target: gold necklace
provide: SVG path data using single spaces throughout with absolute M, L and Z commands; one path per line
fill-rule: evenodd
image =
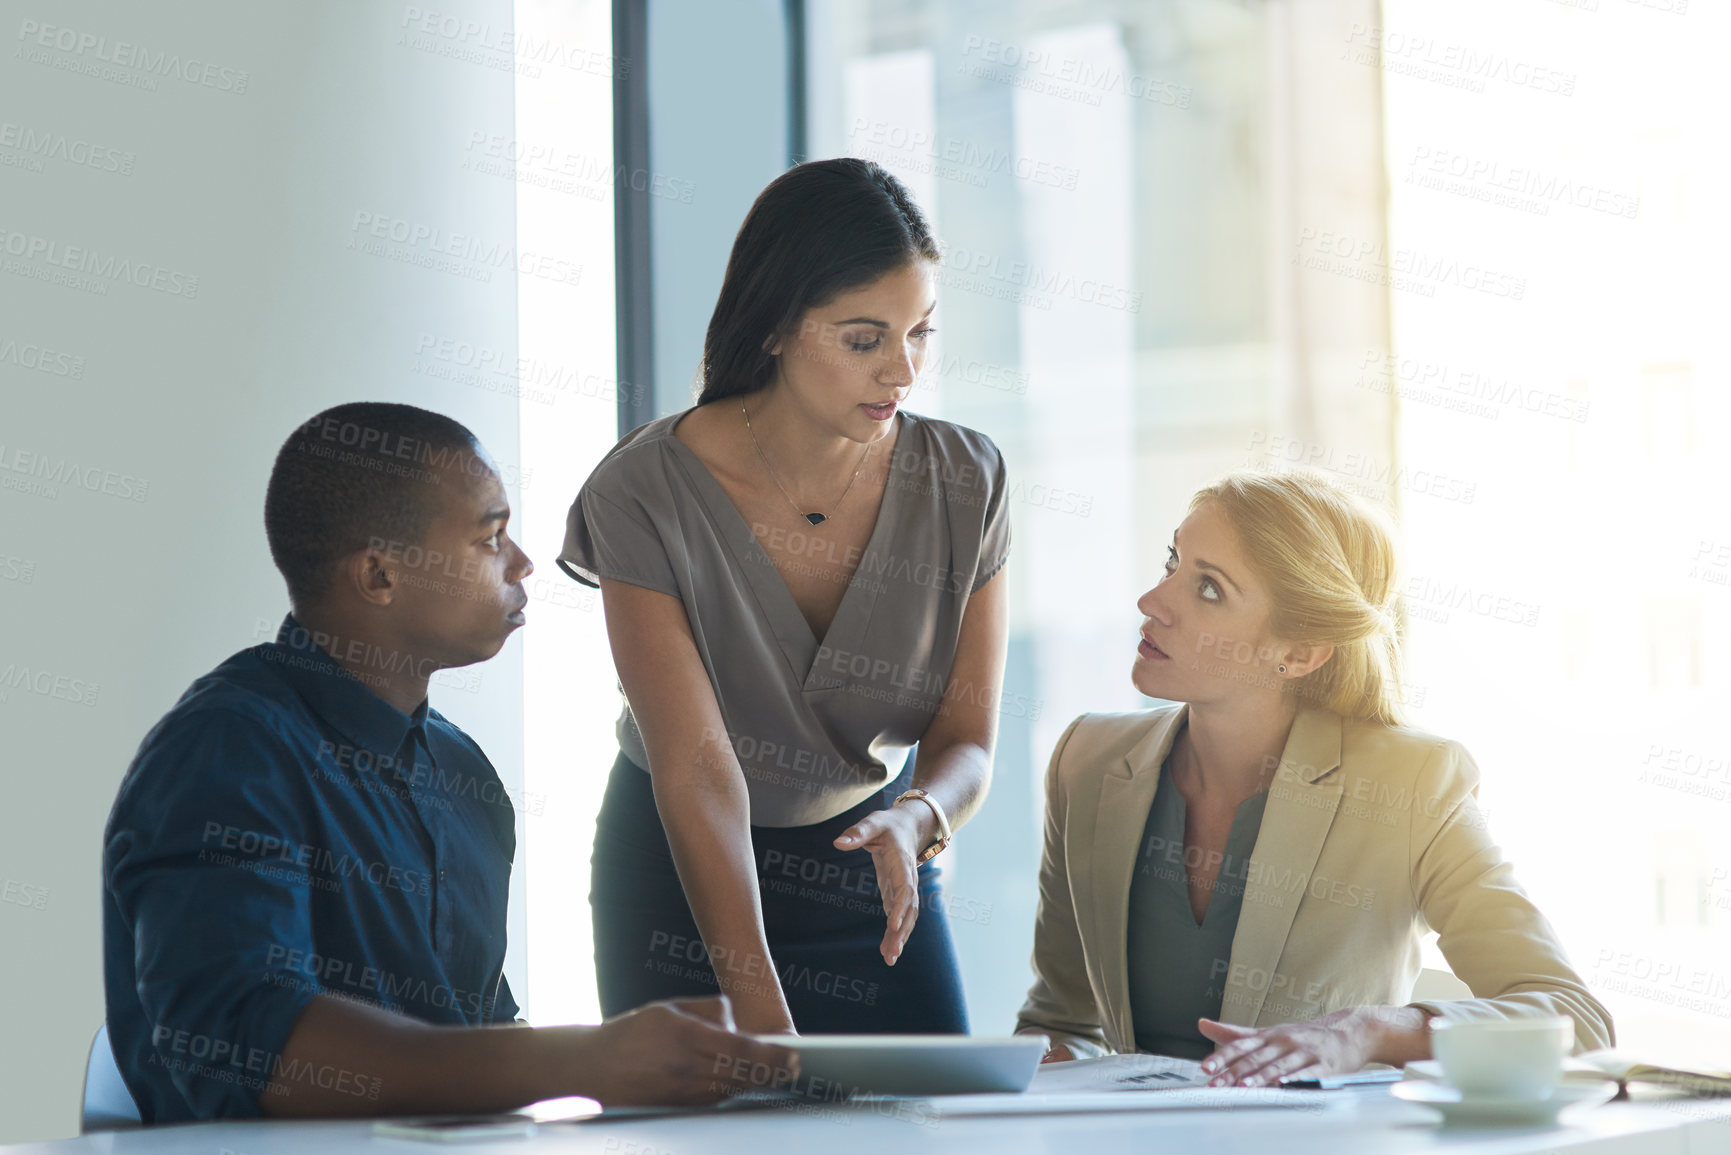
M 830 519 L 838 509 L 857 481 L 865 460 L 872 448 L 872 443 L 868 443 L 846 488 L 827 514 L 816 512 L 804 513 L 786 489 L 765 456 L 752 428 L 745 403 L 742 399 L 741 410 L 750 436 L 757 454 L 777 488 L 799 515 L 814 527 Z

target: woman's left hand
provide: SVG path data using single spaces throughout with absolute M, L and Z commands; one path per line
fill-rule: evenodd
M 924 832 L 910 807 L 894 807 L 869 814 L 838 837 L 833 844 L 843 850 L 864 849 L 871 853 L 887 923 L 880 951 L 887 965 L 894 966 L 919 916 L 919 897 L 916 861 Z
M 1201 1063 L 1210 1086 L 1273 1086 L 1287 1079 L 1306 1079 L 1355 1072 L 1376 1059 L 1392 1025 L 1390 1011 L 1410 1009 L 1358 1007 L 1335 1011 L 1309 1021 L 1259 1028 L 1231 1025 L 1207 1019 L 1198 1020 L 1201 1033 L 1216 1044 L 1216 1051 Z

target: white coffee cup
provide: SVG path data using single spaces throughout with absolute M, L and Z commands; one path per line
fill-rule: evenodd
M 1432 1052 L 1442 1070 L 1444 1080 L 1465 1096 L 1541 1099 L 1552 1094 L 1559 1081 L 1564 1057 L 1573 1049 L 1574 1021 L 1567 1016 L 1545 1016 L 1477 1021 L 1434 1019 L 1430 1028 Z

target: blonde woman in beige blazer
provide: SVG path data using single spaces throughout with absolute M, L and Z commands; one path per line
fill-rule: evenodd
M 1193 1038 L 1213 1083 L 1253 1086 L 1429 1057 L 1429 1019 L 1493 1019 L 1560 1014 L 1574 1019 L 1576 1051 L 1612 1045 L 1612 1019 L 1570 966 L 1556 934 L 1513 877 L 1476 804 L 1479 771 L 1460 744 L 1400 726 L 1393 536 L 1378 514 L 1316 475 L 1239 473 L 1200 492 L 1174 538 L 1164 579 L 1137 603 L 1145 618 L 1131 677 L 1141 693 L 1177 704 L 1135 713 L 1083 715 L 1065 730 L 1050 760 L 1032 988 L 1016 1029 L 1050 1036 L 1049 1062 L 1140 1049 L 1132 983 L 1172 1016 L 1198 1004 L 1219 1009 L 1196 1017 Z M 1473 999 L 1411 1004 L 1422 936 L 1429 928 Z M 1205 960 L 1185 958 L 1191 926 L 1171 922 L 1186 897 L 1200 945 L 1210 903 L 1237 904 L 1236 926 L 1213 926 L 1217 954 Z M 1167 992 L 1161 970 L 1209 977 L 1207 991 Z M 1150 812 L 1165 781 L 1166 826 L 1172 837 L 1156 838 Z M 1172 931 L 1152 939 L 1131 917 L 1159 920 Z M 1169 882 L 1164 898 L 1147 877 L 1149 863 Z M 1137 974 L 1126 945 L 1145 943 Z

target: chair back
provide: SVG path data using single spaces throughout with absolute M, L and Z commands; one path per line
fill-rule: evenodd
M 1423 968 L 1416 979 L 1411 996 L 1413 1002 L 1439 1002 L 1474 998 L 1474 994 L 1469 986 L 1448 970 Z
M 81 1133 L 116 1130 L 141 1126 L 140 1114 L 125 1084 L 111 1048 L 106 1023 L 97 1032 L 90 1051 L 84 1085 L 81 1116 Z

